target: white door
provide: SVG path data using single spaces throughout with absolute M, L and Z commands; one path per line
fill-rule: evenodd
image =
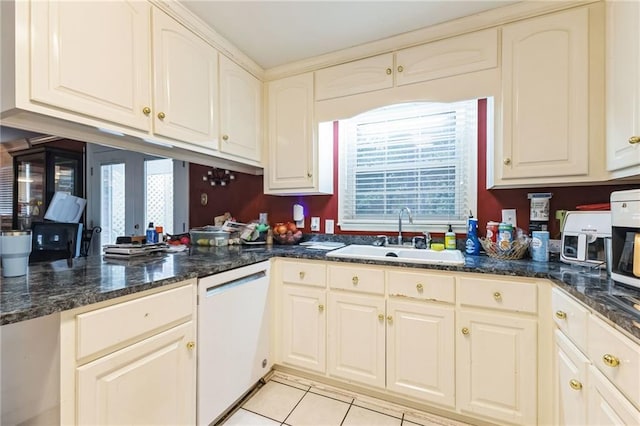
M 455 407 L 454 326 L 455 316 L 453 306 L 423 302 L 406 302 L 392 299 L 388 301 L 387 318 L 387 388 L 409 396 L 451 407 Z
M 329 375 L 336 377 L 351 380 L 372 386 L 381 388 L 385 388 L 385 301 L 383 297 L 367 296 L 338 293 L 329 293 L 329 326 L 328 349 L 329 357 Z
M 103 232 L 95 234 L 91 246 L 91 252 L 95 254 L 100 252 L 100 247 L 105 244 L 113 244 L 118 236 L 144 235 L 149 222 L 162 227 L 165 234 L 174 234 L 188 232 L 188 166 L 185 162 L 159 158 L 132 152 L 119 150 L 88 144 L 87 148 L 88 176 L 88 202 L 87 223 L 90 228 L 100 226 Z
M 32 40 L 31 99 L 85 115 L 147 131 L 150 126 L 149 118 L 143 114 L 143 108 L 151 106 L 150 39 L 150 6 L 148 2 L 126 1 L 101 1 L 79 2 L 57 1 L 35 1 L 30 3 Z
M 537 333 L 535 320 L 511 315 L 477 312 L 461 309 L 458 316 L 456 337 L 457 395 L 458 405 L 462 411 L 488 417 L 499 421 L 524 425 L 536 424 L 537 414 Z
M 195 424 L 196 402 L 195 396 L 196 368 L 196 355 L 194 350 L 189 348 L 189 342 L 195 341 L 195 324 L 190 321 L 77 368 L 77 416 L 78 424 L 91 425 L 143 425 L 180 425 Z
M 302 288 L 285 285 L 282 289 L 282 322 L 281 326 L 282 338 L 282 362 L 322 373 L 326 372 L 326 291 L 322 289 L 316 289 Z

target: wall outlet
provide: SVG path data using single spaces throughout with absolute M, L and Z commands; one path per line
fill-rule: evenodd
M 334 220 L 330 219 L 326 219 L 325 222 L 325 233 L 328 234 L 334 234 Z
M 320 218 L 318 217 L 311 217 L 310 228 L 311 231 L 314 232 L 319 232 L 320 230 Z

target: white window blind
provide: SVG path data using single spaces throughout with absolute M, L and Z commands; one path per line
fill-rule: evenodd
M 392 105 L 367 112 L 339 124 L 341 131 L 339 220 L 342 230 L 397 230 L 398 212 L 405 206 L 411 208 L 415 225 L 464 225 L 471 209 L 475 211 L 476 203 L 477 100 L 446 104 L 422 102 Z

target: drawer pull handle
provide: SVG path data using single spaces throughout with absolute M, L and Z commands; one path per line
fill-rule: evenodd
M 319 304 L 318 306 L 318 310 L 321 312 L 323 312 L 325 307 L 324 306 L 323 304 Z
M 151 112 L 151 109 L 148 107 L 144 107 L 142 111 L 144 115 L 148 116 Z
M 563 319 L 563 320 L 567 318 L 567 314 L 563 311 L 556 311 L 555 316 L 559 319 Z
M 393 321 L 393 317 L 390 315 L 388 316 L 387 317 L 387 321 L 390 323 L 394 322 Z
M 301 280 L 304 279 L 305 275 L 305 272 L 304 271 L 300 271 L 299 273 L 299 277 Z
M 470 332 L 469 328 L 465 327 L 461 329 L 461 331 L 463 335 L 469 335 L 470 333 Z
M 379 320 L 382 321 L 384 320 L 384 314 L 379 314 L 378 317 Z
M 160 120 L 164 120 L 162 119 L 166 118 L 166 116 L 164 112 L 159 112 L 157 116 Z
M 569 382 L 570 387 L 574 390 L 581 390 L 583 386 L 581 382 L 577 380 L 573 379 L 572 378 Z
M 420 283 L 419 282 L 416 286 L 416 287 L 419 292 L 423 291 L 423 285 Z
M 391 68 L 387 68 L 386 70 L 386 74 L 389 75 L 393 74 L 392 73 L 392 69 Z
M 618 358 L 610 354 L 605 354 L 602 359 L 605 364 L 606 365 L 610 367 L 615 367 L 619 366 L 620 362 Z
M 193 350 L 195 347 L 195 342 L 191 341 L 187 343 L 186 346 L 188 350 Z
M 401 65 L 397 67 L 398 72 L 403 72 L 404 70 L 403 65 L 402 67 Z
M 353 275 L 352 280 L 353 285 L 357 285 L 359 281 L 359 280 L 358 276 L 354 276 Z
M 229 136 L 225 134 L 225 135 L 222 136 L 223 141 L 227 141 L 229 140 Z
M 495 292 L 494 291 L 493 296 L 496 301 L 500 301 L 502 300 L 502 296 L 500 292 Z
M 633 136 L 629 138 L 629 144 L 636 144 L 640 143 L 640 136 Z

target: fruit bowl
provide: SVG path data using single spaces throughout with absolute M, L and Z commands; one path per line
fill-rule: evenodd
M 290 222 L 288 223 L 280 223 L 276 224 L 273 228 L 273 239 L 280 244 L 291 245 L 297 244 L 302 238 L 302 231 L 296 228 L 295 224 Z

